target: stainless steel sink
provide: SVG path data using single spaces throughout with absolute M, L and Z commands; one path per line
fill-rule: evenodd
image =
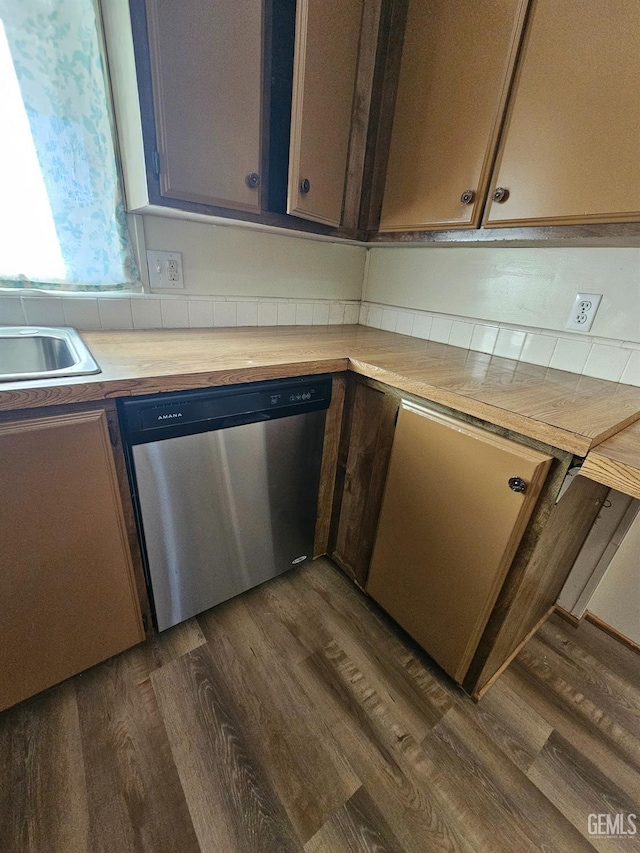
M 0 327 L 0 382 L 82 375 L 99 373 L 100 369 L 76 330 L 71 328 L 53 327 Z

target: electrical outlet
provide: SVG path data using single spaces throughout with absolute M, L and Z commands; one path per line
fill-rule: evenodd
M 565 324 L 565 328 L 584 332 L 588 332 L 591 328 L 594 319 L 602 298 L 602 294 L 598 294 L 578 293 L 575 299 L 567 320 Z
M 184 289 L 184 284 L 182 270 L 182 258 L 181 253 L 156 250 L 147 250 L 147 258 L 149 273 L 150 287 L 153 289 Z

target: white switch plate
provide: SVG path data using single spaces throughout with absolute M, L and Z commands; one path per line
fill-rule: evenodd
M 575 299 L 565 326 L 568 329 L 586 332 L 590 330 L 602 298 L 602 294 L 578 293 Z
M 182 269 L 182 258 L 181 253 L 156 250 L 147 250 L 147 262 L 148 266 L 150 287 L 153 289 L 184 289 L 184 283 Z

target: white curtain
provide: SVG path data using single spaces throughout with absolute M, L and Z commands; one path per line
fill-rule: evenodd
M 116 161 L 111 110 L 103 60 L 99 13 L 94 0 L 0 0 L 0 287 L 70 290 L 132 290 L 141 287 L 127 226 Z

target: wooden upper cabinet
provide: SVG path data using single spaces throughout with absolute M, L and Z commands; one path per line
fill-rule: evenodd
M 394 231 L 479 226 L 503 114 L 528 0 L 410 0 L 397 93 L 380 226 L 380 231 Z
M 332 226 L 339 226 L 341 222 L 358 55 L 363 0 L 298 0 L 296 19 L 296 34 L 287 213 Z
M 261 206 L 262 1 L 255 0 L 146 0 L 154 109 L 158 147 L 161 194 L 169 198 L 259 213 Z
M 488 210 L 487 225 L 556 224 L 627 221 L 640 220 L 640 171 L 638 167 L 640 130 L 640 2 L 632 0 L 534 0 L 492 186 L 506 189 L 509 195 L 500 203 L 493 202 Z
M 0 497 L 0 667 L 0 710 L 59 682 L 144 640 L 127 528 L 105 410 L 98 408 L 77 413 L 26 417 L 0 423 L 0 455 L 3 487 Z

